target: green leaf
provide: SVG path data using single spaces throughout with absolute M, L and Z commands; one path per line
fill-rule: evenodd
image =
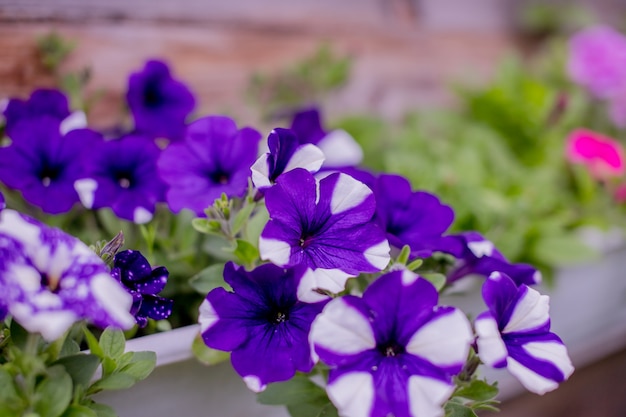
M 439 292 L 444 287 L 447 281 L 446 276 L 442 274 L 438 273 L 420 273 L 419 275 L 433 284 L 433 285 Z
M 69 337 L 67 338 L 66 338 L 60 351 L 59 356 L 62 357 L 68 356 L 76 354 L 80 351 L 80 347 L 76 341 Z
M 85 326 L 84 331 L 85 336 L 90 352 L 101 358 L 104 358 L 105 356 L 104 352 L 97 339 Z
M 83 405 L 73 404 L 62 414 L 62 417 L 98 417 L 98 414 L 93 410 Z
M 257 248 L 249 242 L 241 239 L 237 239 L 237 246 L 233 254 L 245 265 L 253 265 L 259 258 L 259 252 Z
M 24 349 L 27 343 L 28 336 L 28 332 L 12 318 L 10 325 L 10 329 L 11 339 L 13 340 L 13 344 L 21 349 Z
M 454 396 L 458 396 L 472 400 L 477 401 L 485 401 L 489 400 L 493 398 L 497 395 L 499 391 L 497 387 L 490 384 L 484 381 L 478 380 L 474 380 L 468 385 L 462 387 L 455 392 Z
M 464 405 L 458 403 L 452 402 L 448 402 L 445 406 L 445 417 L 478 417 L 474 411 L 470 408 Z
M 323 405 L 316 403 L 303 403 L 295 405 L 288 405 L 287 409 L 289 413 L 292 417 L 338 417 L 338 412 L 332 403 L 329 402 Z
M 211 234 L 219 233 L 221 229 L 221 226 L 219 222 L 220 221 L 203 218 L 196 218 L 191 220 L 192 227 L 200 233 Z
M 290 380 L 271 384 L 263 391 L 257 395 L 257 401 L 262 404 L 273 405 L 296 405 L 309 402 L 310 403 L 322 399 L 327 399 L 324 389 L 313 383 L 308 377 L 298 374 Z
M 256 206 L 255 202 L 249 204 L 245 204 L 241 209 L 236 215 L 233 220 L 232 226 L 232 230 L 233 236 L 236 236 L 238 232 L 242 230 L 242 229 L 246 224 L 250 218 L 251 215 Z
M 230 358 L 230 353 L 210 348 L 205 345 L 202 339 L 201 335 L 198 334 L 194 339 L 192 345 L 192 351 L 196 359 L 203 363 L 207 365 L 214 365 L 225 361 Z
M 116 359 L 120 357 L 124 353 L 125 345 L 125 338 L 123 332 L 120 330 L 110 327 L 105 329 L 100 337 L 99 344 L 101 347 L 104 354 L 108 357 Z
M 123 373 L 115 373 L 103 378 L 100 380 L 95 382 L 90 388 L 90 390 L 113 390 L 129 388 L 137 382 L 135 378 L 131 375 Z
M 208 294 L 212 290 L 219 287 L 228 288 L 228 285 L 224 282 L 223 275 L 224 264 L 221 263 L 212 265 L 204 269 L 194 276 L 189 279 L 189 285 L 202 295 Z
M 563 235 L 547 236 L 539 238 L 535 243 L 531 249 L 532 257 L 536 260 L 551 266 L 558 266 L 589 261 L 596 259 L 600 255 L 581 241 L 578 237 L 573 234 L 568 235 L 564 234 Z
M 118 417 L 116 413 L 113 408 L 107 405 L 98 403 L 92 403 L 88 405 L 90 409 L 95 411 L 97 415 L 97 417 Z
M 147 351 L 142 351 L 140 352 L 136 352 L 135 351 L 130 363 L 118 371 L 121 373 L 127 374 L 133 377 L 138 381 L 145 379 L 154 370 L 156 363 L 156 356 L 155 352 Z
M 91 354 L 75 354 L 77 355 L 66 356 L 59 359 L 54 364 L 63 366 L 65 370 L 70 376 L 75 385 L 82 385 L 87 386 L 91 380 L 95 372 L 101 361 L 98 356 Z
M 41 417 L 59 417 L 65 411 L 69 404 L 73 394 L 72 379 L 62 366 L 54 366 L 48 369 L 48 376 L 41 381 L 37 386 L 35 390 L 36 400 L 33 407 L 35 412 Z
M 0 415 L 9 417 L 16 416 L 21 416 L 25 405 L 18 394 L 14 383 L 13 378 L 9 372 L 2 368 L 0 368 Z

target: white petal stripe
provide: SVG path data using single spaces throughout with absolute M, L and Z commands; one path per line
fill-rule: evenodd
M 373 384 L 373 378 L 371 374 L 364 372 L 347 373 L 331 383 L 326 388 L 330 400 L 337 408 L 341 417 L 369 417 L 373 406 L 375 390 Z
M 317 172 L 321 167 L 325 158 L 324 153 L 316 146 L 312 144 L 306 144 L 299 147 L 294 153 L 284 169 L 284 173 L 290 171 L 296 168 L 303 168 L 312 173 Z
M 479 358 L 488 366 L 492 367 L 505 360 L 508 355 L 507 349 L 501 337 L 496 320 L 491 317 L 486 317 L 477 319 L 474 324 L 477 335 L 477 343 Z
M 219 317 L 209 301 L 206 298 L 201 304 L 199 308 L 199 314 L 198 321 L 200 325 L 200 333 L 204 333 L 216 323 L 219 321 Z
M 390 247 L 388 242 L 386 239 L 381 242 L 375 245 L 370 247 L 365 250 L 364 255 L 367 261 L 373 266 L 381 270 L 385 268 L 388 264 L 390 260 Z
M 564 375 L 566 380 L 573 372 L 574 368 L 568 354 L 566 346 L 556 341 L 545 341 L 541 342 L 537 341 L 524 344 L 522 347 L 530 356 L 549 362 L 556 366 Z
M 360 146 L 349 133 L 341 129 L 337 129 L 329 133 L 323 138 L 317 144 L 326 157 L 325 166 L 330 167 L 336 167 L 355 166 L 361 163 L 363 156 L 363 151 Z
M 376 344 L 375 338 L 369 320 L 355 309 L 347 304 L 341 298 L 336 298 L 326 305 L 323 311 L 314 321 L 311 328 L 310 339 L 312 344 L 329 350 L 338 354 L 354 354 L 375 348 Z
M 527 287 L 527 291 L 518 301 L 508 322 L 501 333 L 522 332 L 535 329 L 547 323 L 549 319 L 549 296 L 543 295 L 531 288 Z
M 279 266 L 285 266 L 289 261 L 291 254 L 291 246 L 286 242 L 280 240 L 263 238 L 262 235 L 259 240 L 259 250 L 261 259 L 270 261 Z
M 510 357 L 507 360 L 507 368 L 522 384 L 525 388 L 534 393 L 542 395 L 547 392 L 554 390 L 558 387 L 558 383 L 552 380 L 546 378 L 536 373 Z
M 360 204 L 373 193 L 366 185 L 346 174 L 339 174 L 338 178 L 332 193 L 330 208 L 332 214 L 336 214 L 341 213 L 358 206 Z
M 454 385 L 446 383 L 442 381 L 418 375 L 412 375 L 408 381 L 408 391 L 409 409 L 412 417 L 440 417 L 444 415 L 444 411 L 442 405 L 450 396 L 454 390 Z
M 319 268 L 314 270 L 308 269 L 301 279 L 297 289 L 297 296 L 300 301 L 311 303 L 320 301 L 328 298 L 328 296 L 319 293 L 313 290 L 319 288 L 327 290 L 333 293 L 338 293 L 344 290 L 347 280 L 352 276 L 338 269 L 327 269 Z
M 458 309 L 455 309 L 449 313 L 438 317 L 422 326 L 411 338 L 406 347 L 406 351 L 410 353 L 421 357 L 429 361 L 434 364 L 442 366 L 451 366 L 464 363 L 467 357 L 470 345 L 473 339 L 471 327 L 469 322 L 465 315 Z

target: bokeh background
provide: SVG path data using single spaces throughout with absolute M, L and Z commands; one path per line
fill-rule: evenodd
M 482 0 L 121 0 L 0 0 L 0 97 L 27 97 L 35 87 L 61 86 L 71 91 L 82 90 L 84 94 L 73 96 L 74 104 L 89 107 L 89 125 L 106 130 L 118 122 L 123 111 L 128 74 L 139 69 L 148 58 L 166 59 L 176 76 L 193 90 L 198 101 L 197 114 L 228 113 L 243 123 L 270 126 L 281 113 L 281 105 L 319 103 L 330 120 L 354 114 L 369 114 L 390 122 L 403 120 L 409 112 L 443 108 L 454 109 L 460 105 L 455 87 L 484 85 L 495 77 L 503 61 L 512 57 L 520 68 L 533 62 L 553 45 L 550 39 L 565 38 L 580 27 L 600 22 L 619 28 L 626 24 L 626 1 L 610 0 L 562 1 Z M 528 394 L 503 402 L 501 417 L 573 417 L 626 417 L 626 334 L 617 334 L 610 350 L 604 356 L 584 365 L 559 390 L 541 397 Z M 380 134 L 383 151 L 385 146 L 384 132 Z

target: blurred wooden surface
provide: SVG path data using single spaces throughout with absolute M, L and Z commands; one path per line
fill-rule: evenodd
M 226 111 L 248 117 L 244 96 L 251 74 L 278 70 L 313 54 L 322 42 L 327 42 L 339 54 L 353 57 L 353 69 L 349 84 L 333 98 L 329 111 L 373 111 L 386 116 L 397 117 L 410 108 L 450 103 L 449 83 L 460 80 L 484 80 L 492 71 L 494 64 L 512 48 L 512 40 L 502 28 L 507 11 L 497 4 L 500 0 L 477 0 L 472 11 L 466 6 L 448 11 L 458 26 L 450 26 L 450 21 L 436 1 L 419 3 L 409 0 L 265 0 L 218 1 L 187 0 L 174 2 L 167 0 L 54 0 L 0 0 L 0 96 L 25 96 L 37 85 L 49 85 L 51 81 L 36 64 L 35 39 L 53 30 L 78 43 L 66 66 L 69 71 L 90 66 L 94 75 L 89 88 L 106 90 L 105 99 L 94 109 L 93 120 L 98 124 L 109 124 L 116 117 L 129 73 L 140 68 L 146 59 L 156 57 L 168 60 L 176 76 L 190 85 L 199 98 L 199 114 Z
M 626 350 L 621 351 L 585 368 L 577 369 L 569 380 L 562 384 L 557 390 L 542 396 L 527 394 L 501 404 L 501 412 L 496 414 L 481 414 L 482 417 L 626 417 Z

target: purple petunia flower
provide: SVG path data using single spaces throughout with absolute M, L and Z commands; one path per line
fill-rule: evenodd
M 327 388 L 329 397 L 343 417 L 379 417 L 390 416 L 434 417 L 443 415 L 442 405 L 454 391 L 452 376 L 461 370 L 466 360 L 473 337 L 469 322 L 461 311 L 452 307 L 437 307 L 438 293 L 431 283 L 407 270 L 392 272 L 382 276 L 367 288 L 362 298 L 349 295 L 331 300 L 312 324 L 310 338 L 315 354 L 331 368 Z
M 115 254 L 113 267 L 110 274 L 124 286 L 133 297 L 131 312 L 134 316 L 139 327 L 145 327 L 149 319 L 160 320 L 165 319 L 171 315 L 173 306 L 173 300 L 157 296 L 164 288 L 167 283 L 169 274 L 167 269 L 162 266 L 152 269 L 148 261 L 139 251 L 127 250 Z
M 302 264 L 314 270 L 315 282 L 310 282 L 310 289 L 322 288 L 335 292 L 342 290 L 348 277 L 357 275 L 362 272 L 377 272 L 386 267 L 390 259 L 389 246 L 384 234 L 372 220 L 375 209 L 375 201 L 372 191 L 365 185 L 345 174 L 334 173 L 318 181 L 305 169 L 296 169 L 282 175 L 273 187 L 266 191 L 265 199 L 270 218 L 260 236 L 259 249 L 261 258 L 286 267 Z M 314 298 L 316 293 L 311 291 L 310 296 Z
M 474 274 L 487 277 L 493 272 L 499 271 L 507 274 L 519 285 L 535 285 L 540 283 L 542 279 L 541 273 L 531 265 L 521 263 L 511 264 L 495 247 L 493 243 L 476 232 L 466 232 L 456 235 L 445 236 L 440 242 L 439 250 L 452 255 L 457 258 L 457 264 L 449 274 L 447 279 L 448 283 L 453 283 L 466 276 Z
M 99 327 L 113 326 L 125 329 L 132 327 L 134 320 L 130 312 L 132 298 L 111 276 L 105 263 L 83 243 L 58 229 L 52 228 L 10 209 L 4 209 L 0 214 L 0 303 L 18 323 L 31 332 L 39 332 L 48 342 L 57 339 L 76 321 L 87 319 Z
M 142 71 L 134 73 L 129 77 L 128 88 L 126 98 L 135 122 L 136 130 L 156 137 L 164 137 L 173 140 L 177 140 L 183 137 L 185 129 L 185 122 L 187 117 L 193 110 L 195 106 L 195 99 L 190 90 L 181 82 L 173 78 L 167 65 L 163 61 L 149 60 L 145 65 Z
M 260 189 L 267 188 L 274 184 L 277 178 L 282 174 L 297 168 L 303 168 L 312 173 L 318 172 L 324 160 L 324 155 L 321 150 L 312 144 L 301 144 L 293 132 L 289 129 L 275 128 L 270 134 L 268 138 L 269 153 L 263 155 L 251 166 L 252 176 L 252 180 L 255 186 Z
M 626 93 L 626 37 L 608 26 L 595 26 L 583 30 L 574 35 L 570 40 L 570 55 L 568 65 L 568 71 L 571 78 L 577 83 L 589 89 L 591 93 L 600 98 L 612 98 Z
M 316 108 L 301 110 L 295 114 L 293 118 L 291 128 L 302 144 L 309 143 L 316 145 L 323 152 L 325 159 L 323 166 L 325 168 L 338 168 L 358 165 L 363 160 L 363 152 L 360 146 L 349 133 L 343 130 L 339 129 L 328 132 L 323 129 L 321 123 L 319 110 Z
M 253 129 L 246 127 L 238 130 L 234 120 L 223 116 L 210 116 L 198 120 L 189 125 L 184 140 L 170 145 L 162 153 L 157 162 L 159 173 L 169 187 L 166 198 L 170 208 L 176 213 L 185 207 L 194 211 L 198 216 L 204 215 L 203 210 L 209 206 L 224 193 L 230 197 L 239 197 L 245 195 L 250 175 L 250 167 L 256 159 L 260 133 Z
M 504 274 L 494 272 L 483 285 L 483 297 L 489 309 L 477 317 L 475 325 L 479 358 L 487 365 L 497 368 L 505 367 L 530 391 L 540 394 L 553 390 L 573 373 L 574 369 L 569 358 L 566 348 L 558 336 L 550 332 L 549 298 L 524 285 L 517 287 L 513 280 Z
M 20 122 L 36 119 L 42 116 L 48 116 L 53 119 L 58 121 L 61 134 L 64 134 L 74 129 L 84 128 L 87 124 L 85 115 L 83 111 L 70 112 L 67 98 L 61 91 L 50 89 L 38 89 L 33 92 L 28 100 L 13 99 L 9 100 L 3 112 L 6 121 L 5 130 L 8 136 L 15 140 L 13 137 L 13 131 L 16 125 Z
M 388 239 L 391 245 L 399 249 L 406 245 L 410 246 L 412 256 L 421 257 L 430 257 L 433 251 L 439 249 L 442 234 L 449 228 L 454 219 L 454 212 L 450 207 L 441 203 L 437 197 L 429 193 L 421 191 L 412 192 L 410 182 L 399 175 L 381 175 L 376 181 L 373 189 L 377 204 L 376 218 L 382 229 L 386 231 Z
M 13 142 L 8 147 L 0 148 L 0 180 L 8 187 L 20 190 L 28 202 L 41 208 L 46 213 L 57 214 L 69 211 L 79 198 L 74 188 L 74 182 L 82 176 L 82 157 L 102 139 L 100 135 L 88 129 L 73 130 L 64 135 L 60 134 L 58 121 L 51 117 L 45 116 L 19 123 L 14 128 L 12 134 Z
M 262 391 L 268 383 L 287 380 L 294 376 L 296 371 L 309 372 L 313 367 L 308 337 L 311 322 L 319 313 L 327 301 L 307 303 L 299 299 L 297 292 L 300 281 L 311 272 L 302 266 L 286 269 L 270 264 L 261 265 L 249 273 L 242 267 L 237 267 L 231 262 L 225 265 L 224 280 L 233 288 L 233 292 L 229 292 L 222 288 L 216 288 L 209 293 L 200 308 L 199 322 L 203 339 L 207 346 L 218 350 L 232 351 L 231 362 L 236 372 L 243 377 L 249 388 L 256 392 Z
M 130 135 L 117 140 L 105 141 L 98 144 L 84 159 L 85 167 L 83 177 L 75 182 L 75 188 L 84 206 L 91 209 L 99 209 L 105 207 L 111 207 L 113 211 L 118 217 L 138 223 L 146 223 L 152 219 L 157 201 L 163 201 L 166 187 L 158 175 L 156 162 L 161 151 L 150 137 Z

